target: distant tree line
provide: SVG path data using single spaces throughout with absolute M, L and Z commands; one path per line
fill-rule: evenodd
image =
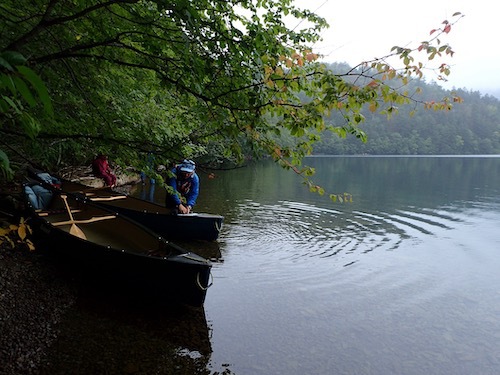
M 430 109 L 426 110 L 420 107 L 412 113 L 415 108 L 411 106 L 404 106 L 398 109 L 398 113 L 389 118 L 376 113 L 372 113 L 368 108 L 363 109 L 362 114 L 366 120 L 358 126 L 366 133 L 368 139 L 365 144 L 354 136 L 348 133 L 344 139 L 329 133 L 322 134 L 321 139 L 314 147 L 313 154 L 333 154 L 337 155 L 364 154 L 424 155 L 431 154 L 500 154 L 500 101 L 495 97 L 464 89 L 454 91 L 464 101 L 455 103 L 450 111 L 435 111 Z M 415 100 L 424 101 L 449 95 L 449 91 L 444 89 L 436 83 L 428 83 L 416 80 L 408 85 L 418 85 L 422 90 L 421 97 L 414 97 Z M 327 120 L 333 125 L 341 124 L 343 120 L 341 114 L 336 113 Z M 330 67 L 335 70 L 336 65 Z

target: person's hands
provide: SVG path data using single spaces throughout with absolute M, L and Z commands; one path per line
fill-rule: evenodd
M 190 207 L 188 206 L 186 206 L 182 204 L 181 203 L 178 207 L 178 209 L 179 213 L 184 214 L 188 214 L 190 211 Z

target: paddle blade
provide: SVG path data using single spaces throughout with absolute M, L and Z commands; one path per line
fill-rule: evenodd
M 85 234 L 84 233 L 76 224 L 72 224 L 70 228 L 70 234 L 71 234 L 85 240 L 87 239 Z

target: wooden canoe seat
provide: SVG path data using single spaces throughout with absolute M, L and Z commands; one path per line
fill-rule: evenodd
M 101 197 L 90 197 L 90 200 L 93 201 L 110 201 L 115 200 L 128 198 L 127 197 L 126 195 L 121 195 L 119 196 Z
M 36 210 L 35 212 L 40 216 L 46 216 L 60 214 L 67 213 L 67 210 L 49 210 L 45 211 L 41 210 Z M 77 209 L 73 209 L 72 208 L 71 213 L 78 213 L 83 211 L 78 209 Z
M 79 220 L 70 220 L 52 223 L 51 224 L 55 226 L 65 225 L 78 224 L 85 224 L 103 220 L 113 219 L 117 217 L 116 215 L 111 215 L 109 216 L 93 217 L 89 219 Z

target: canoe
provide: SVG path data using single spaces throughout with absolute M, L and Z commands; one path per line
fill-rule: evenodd
M 92 202 L 113 211 L 129 217 L 145 226 L 169 240 L 196 240 L 215 241 L 219 236 L 223 223 L 223 216 L 205 213 L 176 214 L 170 209 L 156 203 L 113 191 L 109 188 L 94 188 L 86 186 L 82 184 L 59 178 L 61 182 L 60 189 L 65 192 L 74 194 L 76 193 L 81 195 Z M 36 178 L 40 175 L 40 171 L 34 170 L 30 170 L 31 177 Z
M 26 222 L 33 230 L 33 242 L 42 251 L 94 277 L 102 277 L 103 283 L 111 282 L 118 287 L 148 292 L 154 296 L 195 306 L 203 305 L 210 282 L 211 262 L 172 243 L 140 224 L 127 217 L 108 210 L 76 195 L 65 194 L 58 190 L 53 190 L 46 206 L 37 210 L 26 193 L 24 196 L 27 218 Z M 25 191 L 42 184 L 31 182 L 25 184 Z

